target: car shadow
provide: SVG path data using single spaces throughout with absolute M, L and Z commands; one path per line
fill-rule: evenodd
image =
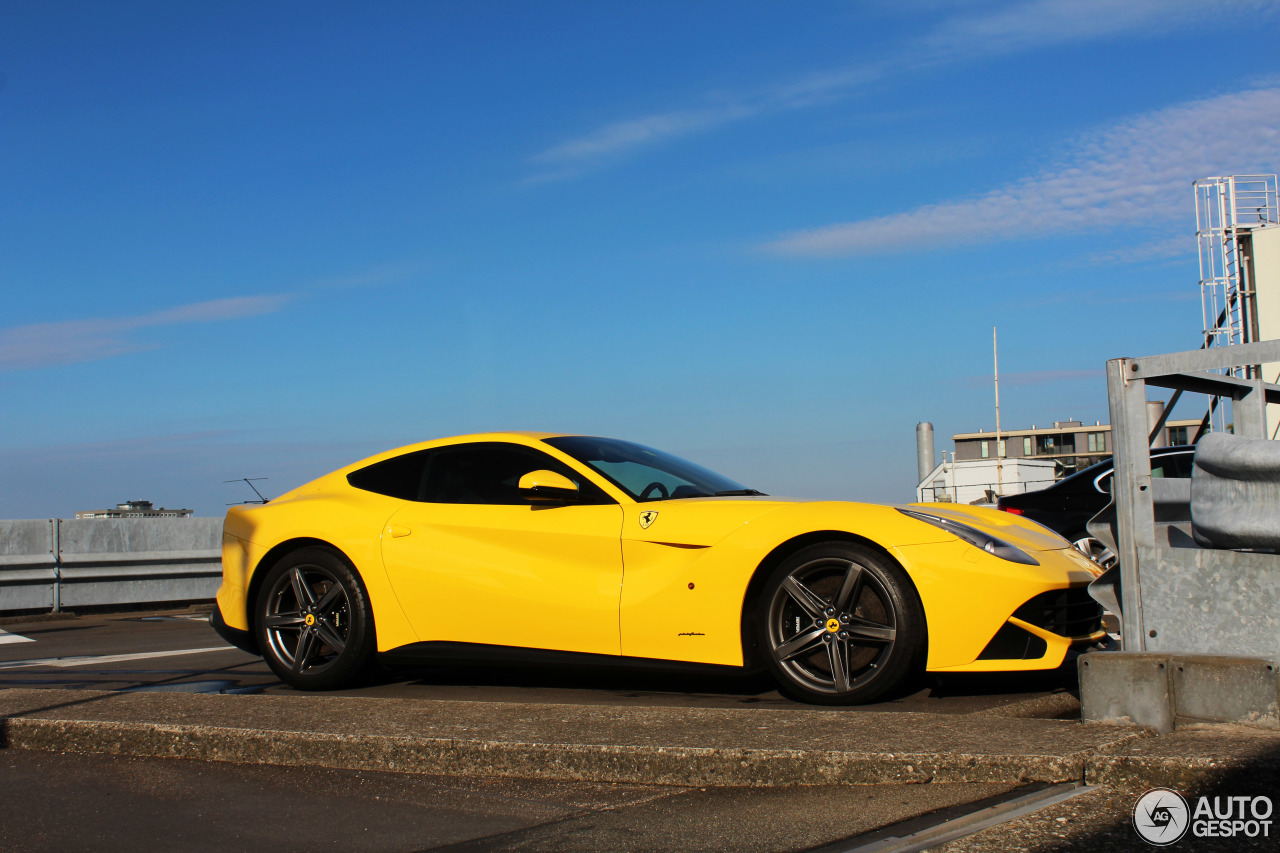
M 543 702 L 581 704 L 643 704 L 697 707 L 734 707 L 751 706 L 790 709 L 820 709 L 849 712 L 902 711 L 948 714 L 962 714 L 993 710 L 1043 697 L 1063 694 L 1078 699 L 1075 664 L 1047 672 L 926 675 L 875 703 L 859 706 L 817 706 L 787 697 L 766 672 L 747 673 L 712 667 L 706 672 L 576 666 L 514 665 L 495 662 L 471 665 L 385 665 L 374 669 L 361 687 L 343 692 L 351 695 L 413 697 L 438 700 Z

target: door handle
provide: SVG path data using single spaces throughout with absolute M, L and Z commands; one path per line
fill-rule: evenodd
M 398 538 L 410 535 L 412 532 L 411 528 L 395 524 L 393 524 L 388 526 L 387 530 L 393 538 Z

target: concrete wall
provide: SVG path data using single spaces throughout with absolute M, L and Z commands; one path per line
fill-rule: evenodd
M 221 572 L 220 553 L 222 518 L 155 518 L 151 519 L 0 520 L 0 612 L 39 609 L 56 610 L 87 606 L 167 602 L 212 599 L 219 584 Z

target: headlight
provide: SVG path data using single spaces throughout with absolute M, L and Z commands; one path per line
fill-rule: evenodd
M 940 528 L 976 547 L 1002 559 L 1029 565 L 1040 565 L 1036 559 L 1021 549 L 1013 545 L 970 526 L 945 518 L 916 511 L 898 508 L 898 511 L 908 516 Z

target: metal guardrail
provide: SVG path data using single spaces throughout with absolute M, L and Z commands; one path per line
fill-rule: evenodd
M 1280 340 L 1270 341 L 1137 358 L 1112 359 L 1107 362 L 1108 391 L 1115 448 L 1115 480 L 1116 550 L 1120 567 L 1122 646 L 1126 652 L 1183 652 L 1260 655 L 1280 660 L 1280 616 L 1275 609 L 1280 588 L 1280 555 L 1200 548 L 1188 535 L 1174 541 L 1168 527 L 1158 521 L 1156 511 L 1163 485 L 1153 485 L 1146 406 L 1147 386 L 1218 396 L 1229 400 L 1235 435 L 1266 439 L 1266 404 L 1280 403 L 1280 386 L 1212 372 L 1231 367 L 1280 362 Z
M 1276 453 L 1277 442 L 1268 439 L 1267 406 L 1280 403 L 1280 385 L 1218 371 L 1280 362 L 1280 339 L 1139 358 L 1117 358 L 1107 361 L 1108 394 L 1115 449 L 1114 501 L 1087 525 L 1090 533 L 1115 549 L 1119 563 L 1091 584 L 1089 593 L 1120 617 L 1122 651 L 1083 655 L 1079 660 L 1081 708 L 1083 720 L 1149 726 L 1163 732 L 1189 724 L 1223 723 L 1278 730 L 1280 722 L 1280 552 L 1254 545 L 1274 543 L 1277 484 L 1267 458 Z M 1152 477 L 1147 397 L 1148 387 L 1203 394 L 1229 403 L 1234 434 L 1199 440 L 1191 479 Z M 1266 536 L 1254 544 L 1240 538 L 1259 526 Z
M 0 611 L 45 610 L 56 612 L 73 607 L 170 602 L 212 599 L 221 578 L 221 518 L 162 518 L 158 519 L 77 519 L 0 520 Z

